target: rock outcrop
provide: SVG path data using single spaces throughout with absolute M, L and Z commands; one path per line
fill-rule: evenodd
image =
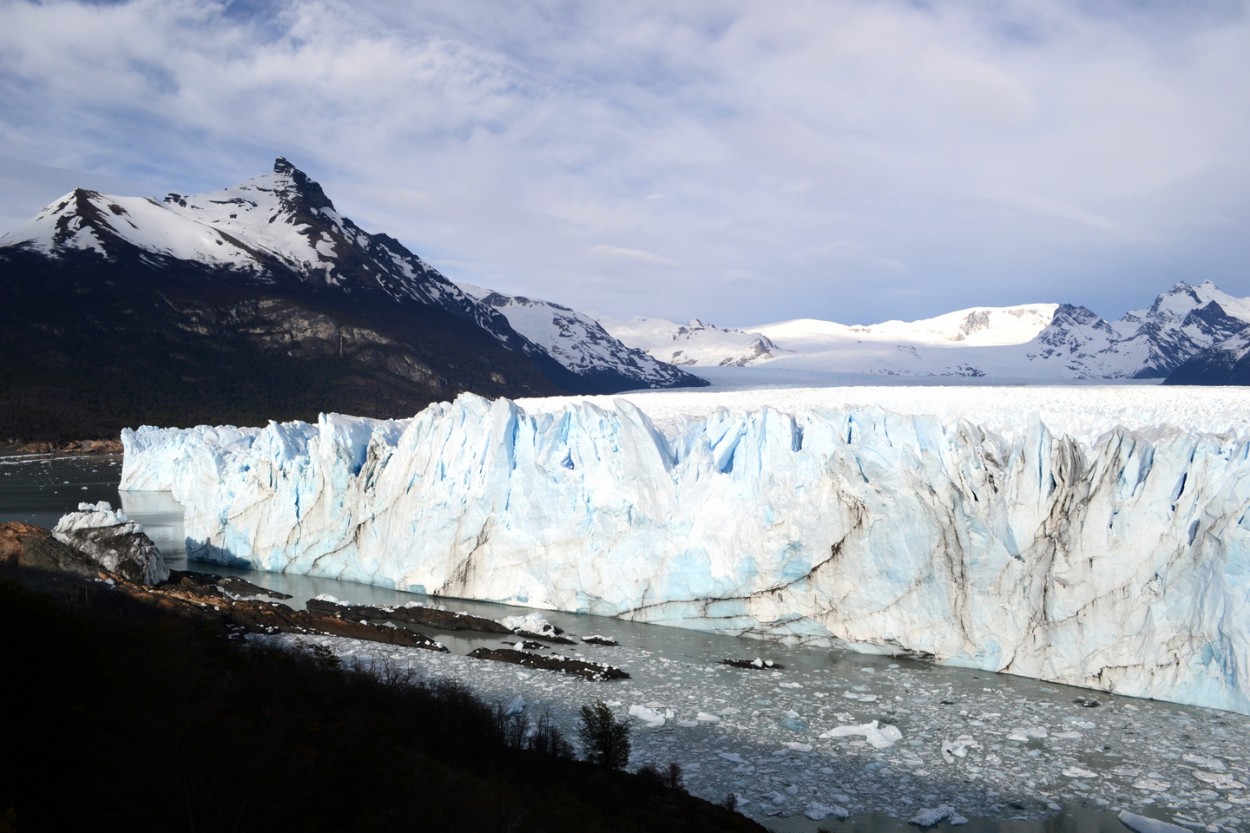
M 102 501 L 96 504 L 80 503 L 77 511 L 63 516 L 52 532 L 53 539 L 78 551 L 107 571 L 118 574 L 135 583 L 150 585 L 160 584 L 169 578 L 170 571 L 159 551 L 140 525 L 128 519 L 122 512 L 112 509 L 108 502 Z
M 7 522 L 0 524 L 0 565 L 20 567 L 49 572 L 62 573 L 83 577 L 95 577 L 100 571 L 99 565 L 77 550 L 51 537 L 49 530 L 23 522 Z

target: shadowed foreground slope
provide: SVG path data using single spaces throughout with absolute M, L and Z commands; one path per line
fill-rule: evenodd
M 0 780 L 0 829 L 24 831 L 107 829 L 138 831 L 298 830 L 545 831 L 743 831 L 761 829 L 742 816 L 642 778 L 509 747 L 495 710 L 454 684 L 411 685 L 342 669 L 330 658 L 318 658 L 267 647 L 244 647 L 224 637 L 214 628 L 165 615 L 92 582 L 7 569 L 0 576 L 0 620 L 11 716 L 33 731 L 6 735 L 6 777 Z M 38 582 L 42 593 L 22 586 Z

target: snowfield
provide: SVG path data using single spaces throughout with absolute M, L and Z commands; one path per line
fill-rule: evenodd
M 1245 418 L 1250 396 L 1241 389 L 985 388 L 782 389 L 491 402 L 469 394 L 394 423 L 340 416 L 254 429 L 210 428 L 126 431 L 122 489 L 169 490 L 186 508 L 185 528 L 192 556 L 425 592 L 819 644 L 842 643 L 866 652 L 906 655 L 1128 694 L 1250 713 L 1250 445 Z
M 820 319 L 797 319 L 727 331 L 695 320 L 685 325 L 656 318 L 604 323 L 622 341 L 662 359 L 714 371 L 713 379 L 750 378 L 775 383 L 783 377 L 792 385 L 829 383 L 830 376 L 843 376 L 847 383 L 885 384 L 892 380 L 909 380 L 909 384 L 925 384 L 927 380 L 978 379 L 1002 385 L 1023 382 L 1051 384 L 1075 381 L 1166 377 L 1187 361 L 1244 332 L 1250 323 L 1250 299 L 1233 297 L 1207 281 L 1195 286 L 1180 281 L 1154 299 L 1150 307 L 1128 311 L 1119 320 L 1105 320 L 1087 308 L 1067 304 L 1045 303 L 1005 307 L 972 307 L 917 321 L 895 321 L 853 326 Z M 749 366 L 750 374 L 723 375 L 721 368 Z

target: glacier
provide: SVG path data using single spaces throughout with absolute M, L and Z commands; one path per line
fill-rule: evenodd
M 414 591 L 903 655 L 1138 696 L 1250 713 L 1250 444 L 1244 429 L 1245 393 L 1237 391 L 1182 398 L 1161 389 L 971 389 L 953 404 L 947 389 L 913 390 L 910 409 L 889 409 L 860 398 L 761 392 L 751 399 L 705 395 L 698 406 L 673 407 L 674 395 L 495 402 L 468 394 L 395 422 L 323 414 L 316 423 L 271 423 L 265 427 L 125 430 L 122 490 L 167 490 L 183 505 L 190 557 L 344 579 Z M 1124 419 L 1092 418 L 1101 410 Z

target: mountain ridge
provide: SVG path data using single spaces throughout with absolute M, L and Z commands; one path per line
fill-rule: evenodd
M 715 365 L 721 367 L 742 367 L 766 361 L 784 352 L 764 334 L 732 328 L 723 328 L 696 318 L 684 324 L 664 319 L 636 316 L 628 319 L 601 319 L 601 323 L 608 332 L 625 343 L 644 351 L 658 359 L 679 366 Z
M 321 186 L 282 157 L 271 172 L 207 195 L 171 194 L 162 201 L 75 189 L 47 206 L 36 217 L 0 238 L 0 436 L 32 440 L 111 435 L 144 422 L 173 425 L 315 418 L 323 410 L 385 417 L 406 416 L 466 390 L 493 397 L 605 392 L 704 381 L 675 370 L 668 378 L 646 380 L 613 366 L 588 374 L 571 370 L 509 325 L 506 316 L 471 297 L 389 235 L 368 233 L 338 213 Z
M 690 355 L 690 363 L 706 374 L 713 367 L 739 364 L 741 337 L 766 337 L 776 349 L 748 364 L 753 381 L 764 382 L 769 373 L 836 374 L 843 378 L 966 378 L 1063 382 L 1101 380 L 1149 380 L 1166 378 L 1188 361 L 1250 328 L 1250 301 L 1226 294 L 1208 280 L 1196 286 L 1180 281 L 1156 297 L 1149 307 L 1128 311 L 1120 320 L 1108 321 L 1087 308 L 1067 303 L 1045 303 L 998 307 L 973 307 L 911 322 L 895 320 L 865 325 L 848 325 L 820 319 L 796 319 L 720 332 L 741 334 L 716 341 L 709 330 L 703 334 L 702 351 Z M 646 318 L 647 328 L 619 325 L 612 331 L 626 343 L 670 360 L 688 325 Z M 717 373 L 717 381 L 731 381 L 732 374 Z
M 569 370 L 592 379 L 601 374 L 625 373 L 653 387 L 693 386 L 681 381 L 688 375 L 671 363 L 662 361 L 639 349 L 627 347 L 619 339 L 615 338 L 597 321 L 568 307 L 553 302 L 521 296 L 515 296 L 467 284 L 459 284 L 461 289 L 487 306 L 500 312 L 516 330 L 538 345 Z

